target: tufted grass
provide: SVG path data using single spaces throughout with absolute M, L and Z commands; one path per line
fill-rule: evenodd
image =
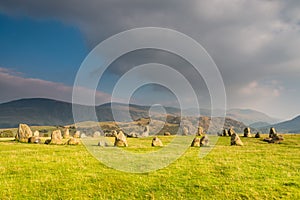
M 76 146 L 27 144 L 1 139 L 0 144 L 0 199 L 281 199 L 300 199 L 300 134 L 285 135 L 285 141 L 281 144 L 267 144 L 260 139 L 240 137 L 246 146 L 241 147 L 230 146 L 230 137 L 221 137 L 212 151 L 204 158 L 199 159 L 199 148 L 189 148 L 187 152 L 175 162 L 163 169 L 153 172 L 141 174 L 134 174 L 117 171 L 107 167 L 91 156 L 83 145 Z M 149 146 L 152 138 L 128 139 L 129 146 L 128 151 L 144 152 L 156 149 Z M 161 136 L 162 141 L 167 144 L 172 138 Z

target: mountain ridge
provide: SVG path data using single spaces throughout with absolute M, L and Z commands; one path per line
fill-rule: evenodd
M 0 104 L 0 127 L 5 128 L 17 127 L 19 123 L 26 123 L 32 125 L 59 125 L 72 124 L 74 123 L 72 111 L 72 104 L 68 102 L 53 99 L 39 98 L 27 98 L 4 103 Z M 95 107 L 96 111 L 99 121 L 112 121 L 114 118 L 111 109 L 111 104 L 115 105 L 121 118 L 125 116 L 128 105 L 116 102 L 106 103 Z M 140 118 L 149 117 L 149 110 L 150 106 L 142 105 L 130 104 L 129 106 L 130 114 L 134 120 Z M 172 107 L 165 107 L 167 114 L 176 115 L 180 114 L 180 109 Z M 201 116 L 209 116 L 211 111 L 208 109 L 200 109 Z M 243 122 L 245 124 L 243 120 L 231 117 L 229 111 L 229 115 L 225 116 L 234 120 Z M 95 109 L 91 106 L 81 105 L 76 106 L 89 109 Z M 89 121 L 92 119 L 88 116 L 84 116 L 82 120 Z

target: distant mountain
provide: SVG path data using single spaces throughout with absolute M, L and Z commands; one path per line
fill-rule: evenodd
M 227 111 L 227 117 L 240 121 L 248 125 L 258 122 L 262 122 L 272 124 L 277 123 L 281 120 L 273 118 L 261 112 L 249 109 L 231 109 Z
M 226 117 L 228 117 L 242 122 L 247 125 L 252 126 L 253 123 L 265 123 L 272 124 L 277 123 L 281 120 L 274 118 L 273 118 L 261 112 L 249 109 L 230 109 L 226 111 Z M 211 116 L 212 112 L 210 109 L 208 109 L 200 108 L 200 112 L 201 116 Z M 182 112 L 188 115 L 194 116 L 197 115 L 196 109 L 187 109 Z M 218 117 L 224 113 L 224 110 L 219 109 L 215 109 L 212 117 Z M 258 125 L 260 124 L 255 124 Z
M 293 119 L 279 123 L 272 125 L 272 127 L 276 127 L 274 128 L 278 131 L 276 132 L 287 133 L 300 133 L 300 115 L 298 116 Z M 263 128 L 265 129 L 269 128 L 267 127 Z
M 55 100 L 38 98 L 32 99 L 24 99 L 1 104 L 0 105 L 0 128 L 4 128 L 17 127 L 19 123 L 25 123 L 31 125 L 62 125 L 73 124 L 72 105 L 71 103 L 63 102 Z M 82 110 L 81 117 L 82 121 L 91 121 L 90 116 L 84 114 L 84 110 L 95 109 L 99 121 L 114 121 L 114 119 L 111 108 L 113 106 L 119 119 L 126 121 L 125 117 L 128 109 L 127 105 L 119 103 L 108 103 L 96 107 L 96 108 L 89 106 L 77 105 L 78 109 Z M 144 106 L 129 104 L 129 111 L 132 118 L 135 120 L 149 117 L 149 106 Z M 228 128 L 231 126 L 235 127 L 237 132 L 241 132 L 246 125 L 241 122 L 230 118 L 226 118 L 225 123 L 225 127 Z M 166 107 L 165 109 L 168 115 L 179 115 L 180 111 L 178 108 Z M 202 124 L 205 127 L 209 121 L 208 118 L 201 118 Z M 201 115 L 209 114 L 210 110 L 205 110 Z M 160 113 L 156 114 L 160 116 Z
M 271 124 L 266 122 L 256 122 L 249 125 L 249 126 L 254 128 L 258 128 L 267 127 L 271 126 Z
M 73 124 L 72 104 L 70 103 L 55 100 L 39 98 L 34 98 L 32 99 L 24 99 L 13 101 L 6 103 L 0 104 L 0 128 L 4 128 L 17 127 L 19 123 L 25 123 L 31 125 L 60 125 Z M 111 107 L 112 103 L 108 103 L 96 107 L 96 113 L 99 121 L 113 121 L 114 118 L 112 112 Z M 144 106 L 130 104 L 129 108 L 132 119 L 144 118 L 149 117 L 149 106 Z M 114 109 L 116 109 L 117 116 L 121 119 L 125 119 L 127 109 L 127 105 L 122 104 L 118 103 L 113 103 Z M 80 115 L 82 121 L 90 121 L 93 119 L 89 116 L 83 111 L 95 109 L 91 106 L 76 105 L 78 109 L 82 110 L 81 117 Z M 167 114 L 175 114 L 179 113 L 179 109 L 168 107 L 164 109 L 166 109 Z

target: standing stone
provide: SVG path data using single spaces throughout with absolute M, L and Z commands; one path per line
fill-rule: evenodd
M 203 147 L 208 147 L 209 146 L 209 142 L 208 135 L 207 137 L 206 135 L 202 137 L 200 141 L 200 146 Z
M 244 129 L 244 137 L 251 137 L 251 131 L 249 127 L 248 127 Z
M 277 143 L 277 144 L 284 140 L 283 136 L 279 135 L 276 134 L 269 143 Z
M 103 147 L 105 147 L 109 146 L 109 143 L 103 139 L 102 139 L 98 142 L 98 146 Z
M 51 136 L 51 140 L 50 144 L 62 144 L 62 135 L 60 130 L 56 130 L 52 132 Z
M 134 138 L 138 138 L 138 134 L 135 132 L 134 131 L 130 132 L 128 135 L 127 133 L 127 137 Z
M 32 143 L 39 144 L 41 143 L 41 139 L 39 137 L 33 136 L 28 139 L 28 143 Z
M 31 136 L 32 138 L 32 132 L 29 126 L 25 124 L 19 124 L 18 132 L 17 133 L 15 137 L 16 140 L 20 142 L 28 142 L 28 140 Z
M 79 138 L 80 136 L 80 131 L 76 131 L 73 137 L 75 138 Z
M 243 143 L 240 138 L 236 133 L 233 133 L 231 136 L 231 145 L 243 146 Z
M 183 135 L 187 136 L 189 133 L 189 131 L 187 127 L 183 127 Z
M 258 131 L 255 136 L 255 138 L 260 138 L 260 133 Z
M 152 146 L 155 147 L 162 147 L 163 145 L 162 141 L 156 136 L 152 139 Z
M 77 138 L 70 138 L 67 142 L 68 145 L 79 145 L 80 143 L 79 139 Z
M 202 127 L 200 125 L 197 130 L 197 136 L 202 136 L 204 133 L 204 131 Z
M 234 134 L 235 134 L 235 132 L 233 128 L 231 127 L 228 131 L 228 135 L 231 136 Z
M 169 132 L 164 132 L 164 136 L 171 136 L 171 133 Z
M 33 134 L 34 137 L 39 137 L 39 131 L 37 129 Z
M 228 136 L 228 132 L 227 129 L 223 129 L 223 136 Z
M 149 135 L 149 125 L 147 125 L 147 127 L 146 125 L 142 134 L 142 137 L 148 137 Z
M 101 135 L 102 134 L 98 131 L 95 131 L 93 135 L 94 139 L 96 137 L 100 137 Z
M 277 135 L 276 131 L 274 127 L 271 127 L 269 133 L 269 138 L 273 138 L 276 134 Z
M 192 142 L 191 147 L 200 147 L 200 138 L 196 138 L 198 137 L 194 138 Z
M 122 146 L 127 147 L 128 145 L 126 137 L 122 131 L 118 131 L 120 132 L 116 135 L 114 145 L 115 146 L 121 147 Z
M 70 137 L 70 133 L 68 128 L 64 131 L 63 138 L 65 139 L 69 139 Z
M 273 128 L 270 129 L 269 138 L 266 138 L 262 141 L 265 141 L 269 143 L 277 143 L 277 144 L 284 140 L 283 136 L 277 134 L 275 128 L 271 127 Z

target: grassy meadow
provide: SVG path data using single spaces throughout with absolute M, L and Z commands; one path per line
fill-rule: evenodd
M 17 143 L 8 139 L 0 139 L 0 199 L 283 199 L 300 199 L 300 134 L 284 135 L 285 139 L 281 144 L 269 144 L 255 138 L 241 138 L 245 146 L 230 146 L 230 137 L 220 137 L 212 151 L 205 158 L 199 158 L 199 147 L 190 147 L 183 156 L 167 167 L 154 172 L 139 174 L 121 172 L 110 168 L 101 163 L 88 152 L 84 145 L 74 146 Z M 152 138 L 128 138 L 129 145 L 128 150 L 133 151 L 152 151 L 157 149 L 150 146 Z M 163 142 L 168 143 L 173 136 L 159 136 Z

